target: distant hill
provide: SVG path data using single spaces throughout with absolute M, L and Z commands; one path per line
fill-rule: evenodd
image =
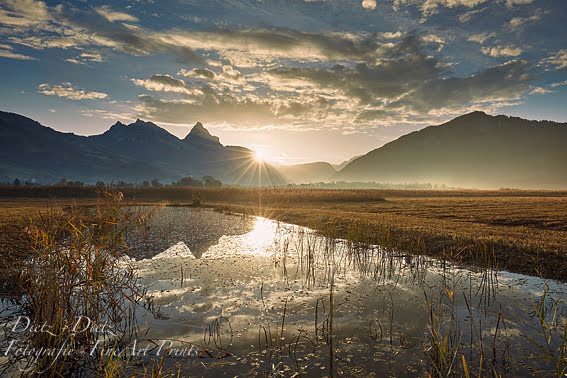
M 315 163 L 310 163 L 294 165 L 276 165 L 274 166 L 287 181 L 295 184 L 321 182 L 328 181 L 336 172 L 332 165 L 326 162 L 313 162 Z
M 255 161 L 253 151 L 243 147 L 231 146 L 223 146 L 217 137 L 213 136 L 199 122 L 183 140 L 176 137 L 153 123 L 140 120 L 128 125 L 118 122 L 103 134 L 86 137 L 56 131 L 26 117 L 12 113 L 0 112 L 0 176 L 24 179 L 35 179 L 41 182 L 54 182 L 62 177 L 89 182 L 100 180 L 107 181 L 137 181 L 155 178 L 166 181 L 190 175 L 197 178 L 207 175 L 213 176 L 226 183 L 245 185 L 282 185 L 287 182 L 269 163 Z
M 439 126 L 432 126 L 403 136 L 354 160 L 333 176 L 333 180 L 390 182 L 395 183 L 419 182 L 440 183 L 455 186 L 474 188 L 497 188 L 501 187 L 567 189 L 567 124 L 547 121 L 531 121 L 515 117 L 501 116 L 492 116 L 482 112 L 474 112 L 454 119 Z
M 359 157 L 364 155 L 357 155 L 339 164 L 332 164 L 333 168 L 337 171 L 339 171 L 341 170 L 350 163 Z

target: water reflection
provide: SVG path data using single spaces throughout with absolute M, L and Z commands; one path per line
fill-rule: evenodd
M 480 374 L 479 367 L 503 374 L 528 375 L 536 369 L 552 371 L 554 360 L 538 358 L 539 348 L 526 340 L 546 343 L 532 305 L 543 299 L 549 322 L 555 313 L 559 325 L 565 320 L 566 305 L 556 301 L 567 287 L 563 284 L 505 272 L 473 271 L 421 256 L 416 256 L 325 238 L 305 228 L 252 217 L 245 221 L 247 233 L 228 232 L 207 249 L 199 259 L 195 259 L 189 243 L 180 243 L 153 258 L 136 262 L 140 276 L 150 288 L 160 315 L 157 320 L 146 313 L 141 319 L 150 339 L 172 339 L 209 348 L 211 352 L 229 352 L 231 357 L 219 359 L 201 359 L 198 363 L 184 366 L 186 374 L 215 376 L 224 373 L 247 375 L 330 375 L 363 376 L 372 375 L 425 375 L 430 372 L 451 370 L 462 376 L 462 354 L 468 361 L 474 376 Z M 233 224 L 235 217 L 211 212 L 206 216 L 214 224 Z M 562 343 L 555 333 L 551 338 L 555 346 Z M 176 211 L 184 219 L 201 219 Z
M 216 244 L 223 235 L 241 235 L 249 232 L 254 228 L 255 219 L 239 215 L 226 215 L 207 209 L 190 209 L 183 207 L 158 207 L 154 208 L 146 207 L 140 209 L 151 214 L 151 226 L 143 230 L 135 230 L 135 233 L 128 235 L 128 243 L 131 248 L 130 255 L 135 258 L 149 258 L 181 242 L 185 244 L 197 258 L 211 246 Z
M 250 248 L 247 252 L 254 254 L 263 254 L 267 252 L 270 246 L 274 241 L 277 229 L 277 224 L 267 219 L 259 217 L 255 217 L 255 222 L 252 231 L 244 235 L 243 235 L 246 245 Z

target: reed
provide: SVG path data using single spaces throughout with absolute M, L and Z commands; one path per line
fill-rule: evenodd
M 126 252 L 125 233 L 147 221 L 146 215 L 122 207 L 122 193 L 105 193 L 94 209 L 87 211 L 77 208 L 66 211 L 51 209 L 37 217 L 27 230 L 33 246 L 33 255 L 24 265 L 19 284 L 22 294 L 19 304 L 11 315 L 28 319 L 31 325 L 45 325 L 45 332 L 32 332 L 28 329 L 16 326 L 15 331 L 7 334 L 6 343 L 14 345 L 25 345 L 34 350 L 69 350 L 56 358 L 47 353 L 37 353 L 33 357 L 10 353 L 2 368 L 6 374 L 12 369 L 20 369 L 30 375 L 39 374 L 43 376 L 76 376 L 96 373 L 116 377 L 122 369 L 121 362 L 113 357 L 101 357 L 98 345 L 103 345 L 107 348 L 120 348 L 136 333 L 136 309 L 144 300 L 146 291 L 139 283 L 133 269 L 122 258 Z
M 539 328 L 541 337 L 538 339 L 529 339 L 530 342 L 537 347 L 540 352 L 538 358 L 551 362 L 554 369 L 553 371 L 542 371 L 538 373 L 556 377 L 565 377 L 567 374 L 567 319 L 564 314 L 561 314 L 560 309 L 564 303 L 563 297 L 553 298 L 549 293 L 549 288 L 545 286 L 542 294 L 539 299 L 532 299 L 533 315 Z

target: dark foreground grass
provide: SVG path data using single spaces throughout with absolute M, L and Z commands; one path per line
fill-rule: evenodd
M 128 188 L 123 190 L 126 200 L 137 203 L 167 202 L 172 205 L 198 205 L 236 212 L 263 216 L 316 229 L 330 236 L 366 243 L 377 244 L 418 254 L 424 254 L 468 264 L 489 265 L 516 272 L 563 280 L 567 280 L 567 191 L 517 191 L 513 190 L 485 191 L 334 190 L 269 188 L 265 189 L 223 188 L 214 189 L 166 187 L 162 188 Z M 50 203 L 68 204 L 71 198 L 88 205 L 96 196 L 96 188 L 55 188 L 43 187 L 15 188 L 0 188 L 0 208 L 0 247 L 3 253 L 8 250 L 24 251 L 24 247 L 18 233 L 24 223 L 22 219 L 34 213 L 50 199 Z

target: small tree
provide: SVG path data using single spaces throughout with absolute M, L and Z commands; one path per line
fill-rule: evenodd
M 17 178 L 13 181 L 13 185 L 15 186 L 19 186 L 21 185 L 21 181 Z
M 105 187 L 105 183 L 102 181 L 97 181 L 95 185 L 96 185 L 97 188 L 103 188 Z
M 148 187 L 150 186 L 150 182 L 146 180 L 144 182 L 143 180 L 143 185 L 144 187 Z
M 154 187 L 161 187 L 162 185 L 157 178 L 154 178 L 151 182 L 151 186 Z

